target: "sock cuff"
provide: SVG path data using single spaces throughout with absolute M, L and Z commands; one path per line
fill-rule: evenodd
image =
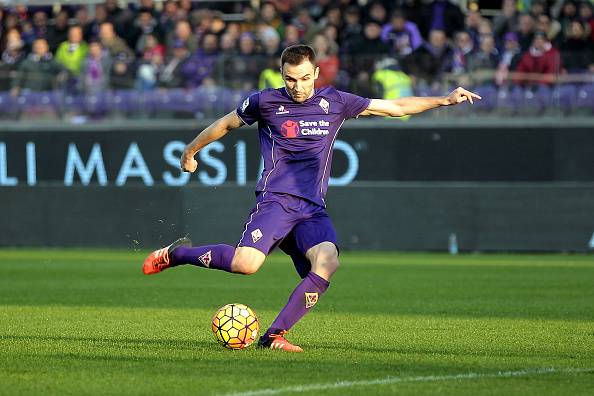
M 328 281 L 312 271 L 310 271 L 307 276 L 314 284 L 322 290 L 326 290 L 329 287 L 330 283 Z

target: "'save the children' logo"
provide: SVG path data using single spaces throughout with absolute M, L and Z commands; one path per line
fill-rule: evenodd
M 281 126 L 281 133 L 284 137 L 289 138 L 295 138 L 300 135 L 303 136 L 318 135 L 325 136 L 329 134 L 329 130 L 330 122 L 324 120 L 314 121 L 310 121 L 300 120 L 296 122 L 292 120 L 286 120 Z

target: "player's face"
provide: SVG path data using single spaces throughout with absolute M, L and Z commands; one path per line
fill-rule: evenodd
M 314 92 L 314 83 L 318 76 L 319 72 L 319 68 L 313 65 L 309 60 L 306 60 L 298 65 L 293 65 L 287 63 L 283 64 L 281 72 L 284 80 L 287 91 L 293 100 L 299 103 L 303 102 L 312 96 Z

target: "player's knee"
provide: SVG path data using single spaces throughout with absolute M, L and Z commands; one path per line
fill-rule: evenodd
M 327 274 L 330 275 L 337 271 L 340 266 L 340 263 L 338 257 L 338 253 L 335 248 L 321 249 L 316 252 L 315 256 L 312 261 L 312 269 L 316 272 L 322 271 Z
M 265 257 L 263 254 L 259 255 L 247 254 L 242 254 L 242 252 L 236 252 L 232 262 L 232 271 L 239 274 L 250 275 L 256 273 L 259 269 L 263 263 Z

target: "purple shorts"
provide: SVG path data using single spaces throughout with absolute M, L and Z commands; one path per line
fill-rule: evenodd
M 243 233 L 237 246 L 246 246 L 255 248 L 267 255 L 278 245 L 285 253 L 291 256 L 297 268 L 296 260 L 300 261 L 299 266 L 307 266 L 305 254 L 310 248 L 322 242 L 330 242 L 336 245 L 338 250 L 336 234 L 333 226 L 325 208 L 307 200 L 287 194 L 268 192 L 258 194 L 256 207 L 252 210 L 245 225 Z M 296 268 L 300 274 L 307 269 Z

